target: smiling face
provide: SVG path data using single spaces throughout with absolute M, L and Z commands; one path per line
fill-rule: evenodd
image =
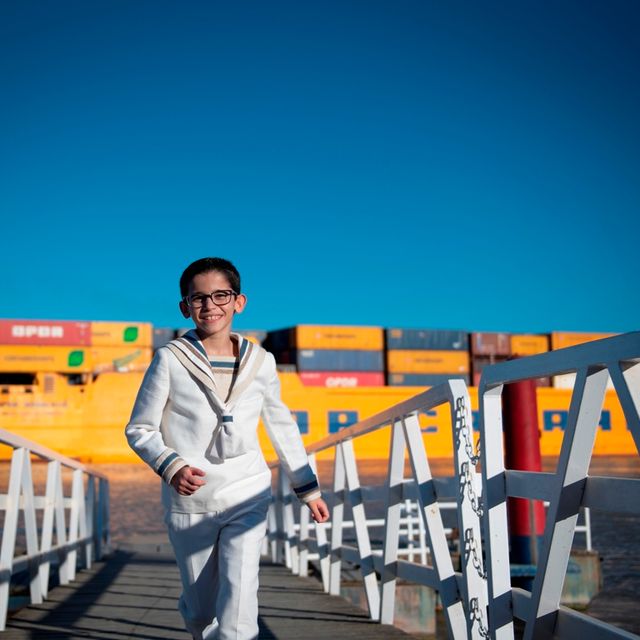
M 192 319 L 201 339 L 216 335 L 229 335 L 234 314 L 242 312 L 246 303 L 246 298 L 243 294 L 232 295 L 226 304 L 215 304 L 209 295 L 213 293 L 233 290 L 225 274 L 218 271 L 210 271 L 195 275 L 190 284 L 187 299 L 192 300 L 193 304 L 187 304 L 184 300 L 180 302 L 180 309 L 184 317 Z

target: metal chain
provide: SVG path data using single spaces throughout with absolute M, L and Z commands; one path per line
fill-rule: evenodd
M 461 500 L 464 500 L 465 495 L 465 491 L 475 514 L 480 518 L 483 516 L 483 509 L 482 498 L 476 495 L 474 484 L 472 480 L 468 461 L 461 464 L 461 471 L 459 475 L 459 488 Z
M 472 528 L 466 528 L 464 535 L 464 552 L 466 560 L 471 559 L 472 564 L 481 579 L 486 579 L 487 575 L 485 570 L 483 569 L 481 560 L 478 553 L 477 545 Z
M 456 448 L 459 448 L 461 440 L 463 440 L 466 454 L 474 465 L 478 463 L 480 459 L 480 448 L 478 443 L 477 452 L 474 452 L 472 441 L 466 419 L 466 410 L 464 398 L 456 398 L 455 415 L 455 436 Z
M 482 617 L 482 613 L 479 606 L 478 598 L 472 598 L 469 603 L 469 619 L 472 628 L 475 622 L 478 622 L 478 629 L 479 633 L 482 638 L 489 638 L 489 631 L 484 625 Z

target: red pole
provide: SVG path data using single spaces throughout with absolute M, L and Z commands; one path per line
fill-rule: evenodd
M 506 385 L 503 394 L 503 408 L 505 439 L 505 465 L 507 469 L 530 471 L 542 471 L 537 405 L 536 385 L 534 380 L 527 380 Z M 542 541 L 545 525 L 545 514 L 543 502 L 539 500 L 530 501 L 522 498 L 509 498 L 507 507 L 510 533 L 511 559 L 512 564 L 529 565 L 537 564 L 538 548 Z M 532 586 L 532 578 L 519 583 L 525 588 Z

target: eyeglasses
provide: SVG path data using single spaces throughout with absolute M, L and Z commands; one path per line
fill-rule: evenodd
M 223 306 L 229 303 L 232 297 L 238 295 L 234 290 L 218 290 L 208 294 L 196 294 L 184 297 L 183 300 L 190 308 L 197 309 L 203 307 L 207 299 L 209 299 L 217 306 Z

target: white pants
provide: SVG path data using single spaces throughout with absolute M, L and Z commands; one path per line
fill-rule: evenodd
M 262 495 L 253 500 L 220 512 L 190 514 L 186 513 L 166 513 L 165 520 L 179 569 L 183 588 L 178 607 L 188 630 L 196 640 L 255 640 L 258 636 L 258 577 L 260 553 L 263 539 L 266 533 L 266 517 L 271 495 Z

